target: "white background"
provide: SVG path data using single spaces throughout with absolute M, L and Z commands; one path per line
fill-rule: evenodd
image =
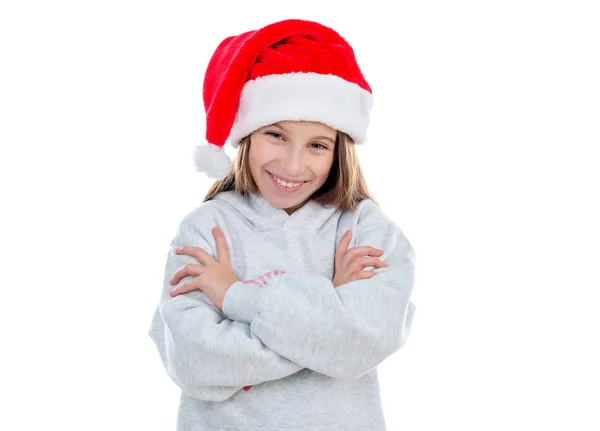
M 169 380 L 147 331 L 159 297 L 168 245 L 182 217 L 200 204 L 212 181 L 194 170 L 191 153 L 204 138 L 202 79 L 209 58 L 221 39 L 289 17 L 313 19 L 336 28 L 352 45 L 375 98 L 369 141 L 358 151 L 370 186 L 383 209 L 398 222 L 417 252 L 417 276 L 413 299 L 417 309 L 409 343 L 379 366 L 384 409 L 389 430 L 600 430 L 599 277 L 600 93 L 600 18 L 593 1 L 432 1 L 345 3 L 317 1 L 278 2 L 122 1 L 5 1 L 0 8 L 0 90 L 2 297 L 0 310 L 2 430 L 174 430 L 179 389 Z

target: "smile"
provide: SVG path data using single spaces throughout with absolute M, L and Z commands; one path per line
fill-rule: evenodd
M 306 183 L 306 181 L 302 182 L 288 183 L 273 175 L 269 172 L 267 171 L 271 179 L 274 186 L 280 190 L 288 192 L 292 192 L 296 191 L 301 188 L 304 183 Z

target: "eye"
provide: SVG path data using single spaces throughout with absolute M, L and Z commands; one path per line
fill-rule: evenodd
M 267 135 L 272 136 L 277 139 L 282 138 L 284 137 L 280 134 L 276 132 L 270 131 L 268 131 L 264 133 Z
M 317 145 L 321 147 L 322 148 L 316 148 L 319 149 L 323 149 L 327 150 L 328 148 L 328 147 L 320 143 L 314 143 L 310 145 Z

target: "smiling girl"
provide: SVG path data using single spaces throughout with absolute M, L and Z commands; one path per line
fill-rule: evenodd
M 410 300 L 414 282 L 415 257 L 413 247 L 398 226 L 383 213 L 370 194 L 357 157 L 355 145 L 365 143 L 372 102 L 371 90 L 358 67 L 352 48 L 337 32 L 314 21 L 285 20 L 223 40 L 210 60 L 204 82 L 208 143 L 197 147 L 194 156 L 197 170 L 216 180 L 201 205 L 183 218 L 169 249 L 162 292 L 149 332 L 169 377 L 181 390 L 177 430 L 386 430 L 381 404 L 377 366 L 406 343 L 416 307 Z M 238 150 L 234 166 L 223 150 L 226 141 Z

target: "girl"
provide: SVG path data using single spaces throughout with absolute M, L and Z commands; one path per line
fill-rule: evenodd
M 367 190 L 354 147 L 365 142 L 372 102 L 371 91 L 358 66 L 351 46 L 332 29 L 312 21 L 286 20 L 222 40 L 209 62 L 204 81 L 204 100 L 207 113 L 207 144 L 195 148 L 196 169 L 217 180 L 201 205 L 183 218 L 169 249 L 162 294 L 149 330 L 169 377 L 181 388 L 177 430 L 385 430 L 376 366 L 406 343 L 416 307 L 410 300 L 414 281 L 415 252 L 403 232 L 380 209 Z M 222 149 L 227 140 L 238 150 L 235 167 Z

